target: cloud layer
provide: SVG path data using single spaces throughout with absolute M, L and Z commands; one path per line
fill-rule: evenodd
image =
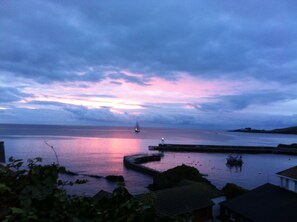
M 20 116 L 27 122 L 38 112 L 58 112 L 71 122 L 80 124 L 97 124 L 114 121 L 115 124 L 127 124 L 136 119 L 141 119 L 149 125 L 173 125 L 203 127 L 224 127 L 230 125 L 229 120 L 230 116 L 238 116 L 235 125 L 240 126 L 248 122 L 268 128 L 280 119 L 285 121 L 279 125 L 296 125 L 296 109 L 292 108 L 297 102 L 297 43 L 297 3 L 293 0 L 273 1 L 223 1 L 156 1 L 44 1 L 38 2 L 30 1 L 2 1 L 0 9 L 0 60 L 0 108 L 3 117 L 0 122 L 10 122 Z M 217 124 L 212 123 L 212 116 L 226 116 Z M 267 113 L 263 112 L 263 106 L 267 106 Z M 271 120 L 267 121 L 267 116 L 274 116 Z

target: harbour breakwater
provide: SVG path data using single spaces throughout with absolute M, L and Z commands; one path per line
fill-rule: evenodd
M 160 161 L 163 155 L 164 154 L 158 153 L 156 154 L 138 154 L 126 156 L 124 156 L 123 160 L 124 164 L 126 167 L 142 173 L 147 174 L 151 176 L 154 176 L 161 173 L 161 172 L 151 168 L 141 165 L 142 164 L 147 162 L 156 161 Z
M 290 145 L 285 146 L 280 144 L 276 147 L 268 146 L 245 146 L 223 145 L 205 145 L 183 144 L 160 144 L 157 146 L 149 146 L 149 150 L 153 150 L 165 152 L 167 151 L 176 152 L 198 152 L 221 153 L 242 153 L 261 154 L 259 153 L 268 154 L 282 154 L 297 155 L 297 149 Z
M 160 161 L 163 156 L 163 152 L 197 152 L 220 153 L 234 153 L 241 154 L 239 153 L 260 154 L 278 154 L 297 155 L 297 149 L 296 144 L 287 145 L 281 144 L 275 147 L 271 146 L 245 146 L 223 145 L 205 145 L 183 144 L 160 144 L 157 146 L 149 146 L 149 150 L 158 151 L 160 153 L 150 154 L 139 154 L 124 156 L 123 161 L 126 167 L 139 172 L 153 176 L 161 173 L 161 172 L 142 165 L 144 163 L 154 161 Z M 203 176 L 207 176 L 207 174 L 203 174 Z

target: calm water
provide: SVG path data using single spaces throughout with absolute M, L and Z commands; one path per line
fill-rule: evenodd
M 280 143 L 292 144 L 297 142 L 297 135 L 235 133 L 223 131 L 188 129 L 167 129 L 143 128 L 140 134 L 133 133 L 133 129 L 124 127 L 97 127 L 67 126 L 43 126 L 21 125 L 0 125 L 0 140 L 5 142 L 6 160 L 10 156 L 24 159 L 33 158 L 38 156 L 43 157 L 45 163 L 56 162 L 54 152 L 46 145 L 45 140 L 54 147 L 59 157 L 60 164 L 66 166 L 69 170 L 83 174 L 91 174 L 105 176 L 112 174 L 124 176 L 127 187 L 131 193 L 137 194 L 147 191 L 146 186 L 152 182 L 152 178 L 125 168 L 122 161 L 124 155 L 139 153 L 149 153 L 148 146 L 160 144 L 162 136 L 165 138 L 165 143 L 214 144 L 275 146 Z M 152 162 L 145 165 L 160 170 L 165 170 L 183 163 L 197 168 L 200 172 L 208 174 L 208 179 L 220 189 L 227 182 L 233 182 L 246 188 L 250 189 L 267 182 L 280 184 L 275 173 L 297 164 L 297 156 L 264 154 L 243 154 L 244 165 L 240 168 L 226 168 L 226 154 L 188 153 L 178 153 L 168 152 L 160 162 Z M 73 178 L 86 178 L 90 181 L 85 185 L 69 188 L 69 192 L 92 195 L 102 189 L 111 191 L 116 187 L 116 183 L 108 182 L 104 178 L 98 179 L 81 176 Z M 71 180 L 71 177 L 65 178 Z

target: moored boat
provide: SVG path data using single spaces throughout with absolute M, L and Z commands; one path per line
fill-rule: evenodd
M 242 157 L 243 156 L 239 155 L 234 156 L 230 154 L 227 158 L 227 163 L 225 164 L 232 166 L 241 166 L 243 164 Z

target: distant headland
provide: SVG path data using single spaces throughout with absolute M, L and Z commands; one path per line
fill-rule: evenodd
M 286 134 L 297 134 L 297 126 L 293 126 L 295 127 L 282 128 L 270 130 L 262 130 L 250 128 L 246 128 L 233 130 L 228 130 L 231 132 L 238 132 L 255 133 L 269 133 Z

